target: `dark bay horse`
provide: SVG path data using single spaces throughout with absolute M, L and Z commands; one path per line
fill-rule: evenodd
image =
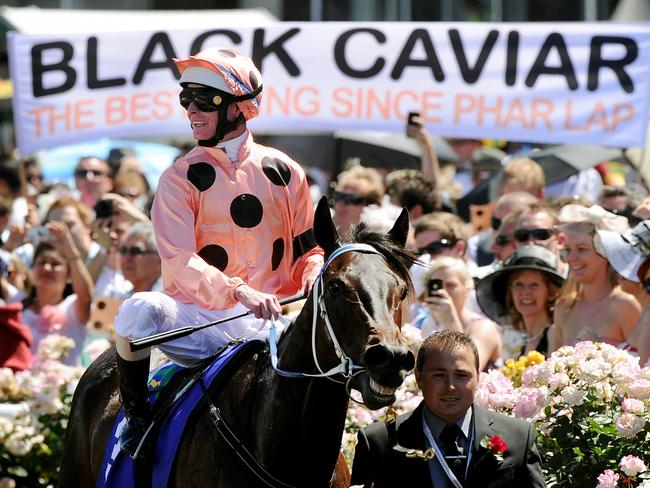
M 317 243 L 324 249 L 326 259 L 331 256 L 300 314 L 283 334 L 278 343 L 278 370 L 315 374 L 339 367 L 340 371 L 329 378 L 282 376 L 273 369 L 267 349 L 244 362 L 225 386 L 211 394 L 211 400 L 220 410 L 229 427 L 262 467 L 283 486 L 318 488 L 348 486 L 349 474 L 339 453 L 351 387 L 361 392 L 364 403 L 374 409 L 391 404 L 397 387 L 414 364 L 414 358 L 401 335 L 401 305 L 412 290 L 407 264 L 411 257 L 403 249 L 408 230 L 408 216 L 404 210 L 388 234 L 378 234 L 362 227 L 357 229 L 348 244 L 340 243 L 324 198 L 316 209 L 314 231 Z M 120 406 L 117 388 L 115 353 L 112 348 L 91 365 L 81 379 L 75 393 L 65 441 L 59 486 L 80 488 L 95 486 L 107 440 Z M 248 488 L 266 486 L 244 464 L 216 431 L 207 403 L 188 423 L 173 467 L 169 487 L 193 487 Z

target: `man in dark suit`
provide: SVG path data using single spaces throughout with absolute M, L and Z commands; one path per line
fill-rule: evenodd
M 478 353 L 475 345 L 468 335 L 457 331 L 445 330 L 434 334 L 426 339 L 419 350 L 415 373 L 417 382 L 425 399 L 413 412 L 397 417 L 396 421 L 377 422 L 359 431 L 352 472 L 352 484 L 378 488 L 394 487 L 473 488 L 534 488 L 545 487 L 538 450 L 535 444 L 535 431 L 530 423 L 495 413 L 473 405 L 474 394 L 478 383 Z

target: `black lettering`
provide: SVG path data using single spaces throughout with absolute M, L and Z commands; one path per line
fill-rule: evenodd
M 172 59 L 177 57 L 170 40 L 168 36 L 165 32 L 158 32 L 153 34 L 147 45 L 146 45 L 133 77 L 133 82 L 136 86 L 142 83 L 146 71 L 158 69 L 167 69 L 171 70 L 176 79 L 180 79 L 180 75 Z M 154 62 L 151 58 L 157 46 L 160 46 L 164 51 L 166 58 L 164 61 Z
M 219 30 L 214 30 L 203 33 L 196 38 L 193 42 L 190 49 L 190 55 L 195 55 L 199 52 L 203 50 L 203 45 L 206 39 L 213 36 L 222 35 L 226 36 L 233 43 L 237 45 L 241 44 L 242 40 L 241 36 L 237 33 L 233 31 L 228 30 L 218 29 Z
M 627 37 L 611 36 L 594 36 L 591 43 L 591 47 L 588 72 L 587 90 L 594 91 L 598 88 L 599 78 L 599 72 L 601 68 L 606 67 L 612 69 L 617 77 L 621 86 L 626 93 L 630 93 L 634 92 L 634 84 L 632 79 L 624 69 L 624 66 L 633 62 L 638 58 L 638 47 L 635 40 Z M 621 44 L 626 50 L 625 55 L 620 59 L 602 59 L 602 46 L 609 43 Z
M 405 68 L 411 66 L 418 66 L 430 68 L 436 81 L 443 81 L 445 76 L 438 59 L 432 42 L 428 32 L 424 29 L 415 29 L 408 38 L 391 72 L 391 78 L 396 80 L 400 78 Z M 422 44 L 426 55 L 426 59 L 414 59 L 410 57 L 418 41 Z
M 33 45 L 31 49 L 32 79 L 32 85 L 33 95 L 35 98 L 64 92 L 74 87 L 77 77 L 77 73 L 69 64 L 73 57 L 74 51 L 73 47 L 70 43 L 63 41 Z M 62 71 L 65 75 L 65 79 L 61 85 L 45 88 L 43 81 L 43 74 L 52 71 Z M 60 61 L 56 63 L 47 65 L 43 65 L 43 52 L 52 49 L 60 50 L 62 56 Z
M 519 33 L 516 31 L 512 31 L 508 34 L 507 41 L 506 57 L 505 80 L 506 86 L 514 86 L 516 82 L 517 74 L 518 51 L 519 45 Z
M 449 30 L 449 36 L 456 59 L 463 79 L 466 83 L 471 84 L 475 83 L 479 78 L 489 55 L 497 41 L 499 33 L 497 30 L 491 30 L 488 34 L 482 46 L 479 54 L 474 66 L 470 67 L 467 60 L 459 31 L 456 29 Z
M 566 44 L 561 34 L 557 33 L 551 33 L 546 39 L 531 69 L 526 78 L 525 83 L 528 87 L 533 87 L 540 75 L 545 74 L 562 76 L 566 78 L 567 84 L 570 90 L 577 90 L 578 84 L 573 65 L 569 56 Z M 556 48 L 560 59 L 560 66 L 556 67 L 544 65 L 552 48 Z
M 126 85 L 126 78 L 116 78 L 99 80 L 97 63 L 99 57 L 97 52 L 98 50 L 98 37 L 89 37 L 87 44 L 87 84 L 89 89 L 95 89 Z
M 295 77 L 300 75 L 300 69 L 291 57 L 282 44 L 300 32 L 300 28 L 292 28 L 279 37 L 267 46 L 264 45 L 264 41 L 265 29 L 256 29 L 254 32 L 253 41 L 252 58 L 255 65 L 262 71 L 263 60 L 267 56 L 272 53 L 276 55 L 290 76 Z
M 366 69 L 357 69 L 352 67 L 348 62 L 345 55 L 345 51 L 349 40 L 357 34 L 362 33 L 370 34 L 381 44 L 386 43 L 386 36 L 380 30 L 365 28 L 357 28 L 343 32 L 335 42 L 334 51 L 334 56 L 335 62 L 339 70 L 344 74 L 352 78 L 369 78 L 375 76 L 382 70 L 385 65 L 385 59 L 382 57 L 377 57 L 372 65 Z

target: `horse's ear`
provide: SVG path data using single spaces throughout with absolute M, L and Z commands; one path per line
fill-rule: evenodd
M 388 233 L 388 236 L 396 243 L 404 247 L 406 243 L 408 235 L 409 229 L 409 219 L 408 212 L 404 207 L 402 211 L 391 229 Z
M 335 249 L 339 247 L 339 236 L 332 220 L 327 198 L 323 196 L 316 207 L 314 219 L 314 233 L 317 244 L 325 251 L 325 257 L 329 256 Z

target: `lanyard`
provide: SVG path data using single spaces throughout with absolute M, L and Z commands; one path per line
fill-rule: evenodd
M 438 460 L 443 470 L 449 479 L 456 488 L 464 488 L 449 467 L 443 454 L 436 442 L 426 421 L 425 414 L 423 408 L 422 415 L 422 421 L 424 434 L 433 449 Z M 468 450 L 465 469 L 466 476 L 469 466 L 471 452 L 471 448 Z M 469 443 L 470 447 L 472 446 L 473 432 L 470 434 Z

